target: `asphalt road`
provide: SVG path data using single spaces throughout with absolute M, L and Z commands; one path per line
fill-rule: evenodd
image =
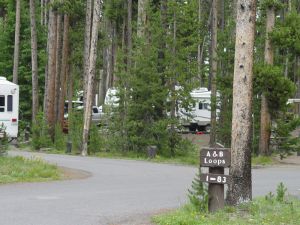
M 123 160 L 92 158 L 87 157 L 43 154 L 11 151 L 10 155 L 23 155 L 29 157 L 39 157 L 57 165 L 87 171 L 92 175 L 85 179 L 71 180 L 43 183 L 24 183 L 4 185 L 0 185 L 0 225 L 96 225 L 121 224 L 140 225 L 143 223 L 137 222 L 140 218 L 146 217 L 161 210 L 176 208 L 186 203 L 186 194 L 197 169 L 189 166 L 179 166 L 130 160 Z M 287 165 L 274 168 L 253 169 L 253 192 L 254 196 L 266 194 L 270 191 L 275 191 L 277 184 L 282 181 L 287 186 L 290 193 L 300 197 L 300 167 Z

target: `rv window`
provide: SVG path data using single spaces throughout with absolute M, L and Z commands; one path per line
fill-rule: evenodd
M 1 95 L 0 96 L 0 112 L 4 112 L 5 110 L 5 96 Z
M 12 112 L 13 110 L 13 96 L 12 95 L 8 95 L 7 98 L 7 112 Z
M 208 107 L 208 103 L 205 103 L 199 102 L 199 109 L 202 110 L 206 109 L 207 111 Z
M 98 109 L 93 107 L 93 113 L 98 113 Z

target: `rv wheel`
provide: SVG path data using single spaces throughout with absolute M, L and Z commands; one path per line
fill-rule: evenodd
M 205 127 L 205 131 L 206 133 L 210 133 L 211 130 L 211 126 L 210 125 L 206 125 Z
M 190 132 L 195 132 L 197 129 L 197 124 L 190 124 L 189 129 Z

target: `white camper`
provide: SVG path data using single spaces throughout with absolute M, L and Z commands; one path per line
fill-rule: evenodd
M 211 114 L 210 106 L 211 100 L 211 92 L 210 90 L 209 92 L 207 88 L 201 88 L 193 90 L 190 94 L 191 96 L 194 101 L 194 103 L 190 108 L 188 111 L 183 108 L 179 106 L 177 112 L 177 116 L 181 119 L 181 123 L 184 127 L 188 127 L 191 131 L 197 131 L 195 130 L 210 132 Z
M 0 77 L 0 129 L 4 130 L 6 134 L 9 138 L 17 138 L 18 134 L 18 122 L 19 116 L 18 118 L 19 110 L 19 86 L 13 83 L 8 81 L 5 77 Z

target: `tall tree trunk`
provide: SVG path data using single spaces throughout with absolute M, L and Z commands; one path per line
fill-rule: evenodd
M 109 40 L 109 44 L 107 50 L 106 60 L 107 66 L 107 70 L 106 85 L 107 89 L 113 86 L 114 72 L 114 67 L 116 40 L 116 22 L 114 21 L 109 20 L 107 25 L 109 26 L 107 27 L 109 34 L 108 38 Z
M 58 13 L 57 16 L 57 24 L 56 28 L 57 28 L 56 34 L 57 32 L 56 43 L 56 67 L 55 72 L 56 70 L 55 83 L 55 101 L 54 106 L 55 118 L 55 122 L 56 124 L 59 120 L 59 98 L 61 86 L 60 80 L 61 82 L 61 71 L 62 51 L 62 20 L 63 18 L 61 13 Z
M 127 67 L 129 71 L 130 71 L 132 63 L 132 0 L 127 0 L 127 43 Z
M 149 3 L 149 0 L 138 0 L 138 11 L 137 28 L 137 35 L 139 38 L 144 37 L 145 37 L 145 31 L 146 27 L 147 15 L 146 11 Z
M 287 79 L 288 78 L 289 68 L 289 52 L 287 49 L 286 53 L 285 64 L 284 71 L 284 75 Z M 288 0 L 288 14 L 291 12 L 292 8 L 292 0 Z
M 201 87 L 203 83 L 202 78 L 201 67 L 202 67 L 201 50 L 201 44 L 203 44 L 199 42 L 198 44 L 197 53 L 197 64 L 199 84 L 200 84 L 199 86 Z M 198 20 L 199 26 L 200 26 L 202 14 L 201 13 L 202 9 L 201 11 L 201 0 L 198 0 Z M 200 41 L 201 34 L 200 30 L 199 33 L 199 39 Z
M 261 97 L 261 109 L 260 130 L 259 151 L 260 155 L 270 155 L 269 146 L 271 131 L 271 116 L 269 110 L 268 102 L 264 92 Z M 265 53 L 264 59 L 266 64 L 273 65 L 274 57 L 273 49 L 271 41 L 269 40 L 269 36 L 268 34 L 273 30 L 275 23 L 275 11 L 274 7 L 267 8 L 266 29 L 265 52 L 264 55 Z
M 39 105 L 38 94 L 39 96 L 38 87 L 38 69 L 37 50 L 37 40 L 36 25 L 35 6 L 35 2 L 34 0 L 30 0 L 30 14 L 31 34 L 31 50 L 32 70 L 32 121 L 34 122 L 36 118 L 37 112 L 38 114 Z
M 83 78 L 84 82 L 83 87 L 87 86 L 88 80 L 88 74 L 90 51 L 91 30 L 92 18 L 92 0 L 87 0 L 86 3 L 86 10 L 85 27 L 84 46 L 84 69 Z M 86 91 L 87 91 L 84 87 L 83 99 L 84 104 L 85 106 L 86 100 Z
M 57 21 L 55 12 L 50 8 L 49 12 L 48 33 L 48 38 L 47 42 L 48 48 L 48 58 L 47 67 L 48 71 L 47 72 L 48 76 L 47 76 L 46 103 L 46 117 L 47 123 L 49 127 L 49 133 L 53 140 L 54 137 L 55 119 L 54 102 L 55 104 L 55 90 L 56 68 L 56 45 L 57 33 L 56 23 Z
M 88 153 L 88 139 L 91 121 L 92 107 L 93 95 L 92 97 L 93 89 L 93 84 L 95 75 L 95 71 L 96 63 L 98 34 L 99 26 L 99 22 L 101 7 L 101 0 L 94 0 L 93 14 L 91 28 L 91 32 L 89 57 L 88 71 L 87 76 L 88 74 L 88 81 L 86 87 L 85 85 L 86 98 L 86 102 L 84 110 L 84 121 L 83 128 L 82 147 L 81 154 L 85 157 Z
M 175 125 L 174 123 L 176 115 L 175 116 L 176 110 L 176 103 L 175 94 L 176 76 L 176 72 L 175 74 L 176 68 L 176 64 L 174 64 L 173 67 L 174 67 L 174 71 L 173 75 L 170 80 L 171 101 L 171 109 L 170 114 L 172 122 L 171 123 L 171 133 L 170 142 L 171 156 L 174 157 L 175 155 L 175 146 L 176 142 L 175 137 L 176 130 L 175 129 Z M 177 23 L 176 12 L 174 12 L 173 17 L 173 46 L 172 53 L 174 57 L 176 54 L 176 46 L 177 38 L 176 40 L 177 30 Z
M 19 57 L 20 39 L 20 25 L 21 27 L 20 20 L 20 7 L 21 9 L 20 2 L 22 0 L 16 0 L 16 13 L 15 30 L 15 35 L 14 52 L 14 56 L 13 73 L 13 83 L 17 84 L 18 82 L 18 71 Z
M 66 93 L 67 85 L 67 76 L 68 78 L 67 69 L 68 64 L 69 48 L 69 15 L 65 14 L 64 17 L 63 39 L 62 54 L 62 62 L 60 76 L 61 74 L 60 81 L 60 85 L 59 104 L 59 112 L 58 116 L 59 122 L 63 127 L 64 111 L 64 105 Z
M 233 99 L 232 122 L 231 162 L 230 173 L 232 177 L 232 182 L 228 185 L 227 200 L 230 205 L 235 205 L 252 200 L 252 186 L 251 163 L 251 137 L 252 117 L 253 63 L 254 42 L 256 13 L 256 0 L 238 0 L 237 3 L 236 39 L 235 50 L 234 76 L 233 87 Z
M 214 146 L 216 142 L 216 102 L 217 98 L 216 93 L 216 80 L 218 63 L 217 58 L 217 39 L 218 19 L 218 4 L 217 0 L 213 0 L 212 3 L 212 24 L 211 29 L 212 27 L 211 34 L 211 121 L 210 142 L 210 146 Z

